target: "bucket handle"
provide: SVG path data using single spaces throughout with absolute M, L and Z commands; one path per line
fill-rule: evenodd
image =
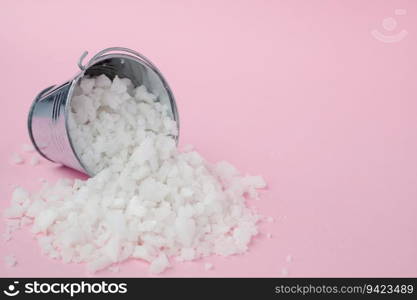
M 83 71 L 90 66 L 90 64 L 100 57 L 111 52 L 123 52 L 134 55 L 135 56 L 141 60 L 145 62 L 154 68 L 157 69 L 156 67 L 150 60 L 140 53 L 130 49 L 122 47 L 111 47 L 103 50 L 102 50 L 93 56 L 86 65 L 83 65 L 83 61 L 88 54 L 88 51 L 84 51 L 80 57 L 78 61 L 78 67 L 79 67 L 81 71 Z

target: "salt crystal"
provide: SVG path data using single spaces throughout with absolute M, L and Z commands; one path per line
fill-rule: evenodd
M 208 262 L 204 264 L 204 269 L 207 271 L 213 269 L 213 264 L 212 263 L 208 263 Z
M 106 76 L 102 74 L 102 75 L 99 76 L 95 78 L 95 83 L 96 87 L 101 88 L 109 88 L 111 85 L 111 80 Z
M 21 218 L 20 221 L 20 226 L 24 226 L 29 225 L 33 223 L 33 219 L 25 216 Z
M 179 260 L 182 261 L 190 261 L 194 259 L 195 257 L 195 250 L 192 248 L 183 248 L 182 250 L 181 248 L 181 253 L 179 257 Z
M 164 253 L 160 253 L 160 254 L 156 259 L 152 261 L 149 268 L 151 273 L 156 274 L 162 273 L 164 270 L 170 266 L 169 262 L 165 254 Z
M 18 218 L 22 217 L 25 211 L 25 210 L 22 206 L 18 204 L 14 204 L 14 205 L 9 207 L 4 210 L 3 215 L 7 218 Z
M 286 258 L 286 262 L 291 263 L 293 259 L 291 255 L 287 255 Z
M 267 238 L 271 239 L 272 238 L 272 234 L 271 233 L 267 233 L 266 237 L 267 235 Z
M 118 266 L 111 266 L 107 269 L 111 272 L 116 273 L 120 272 L 120 267 Z
M 25 152 L 31 152 L 35 151 L 35 149 L 33 145 L 29 144 L 23 144 L 22 146 L 22 150 Z
M 281 276 L 284 277 L 288 276 L 289 273 L 287 268 L 282 268 L 281 271 Z
M 10 267 L 8 268 L 15 267 L 17 265 L 17 261 L 15 256 L 13 255 L 9 255 L 4 257 L 4 260 L 6 267 Z
M 95 79 L 91 78 L 83 78 L 83 79 L 80 84 L 81 89 L 83 92 L 83 93 L 87 94 L 91 93 L 92 90 L 95 84 Z
M 12 236 L 10 232 L 4 232 L 2 235 L 3 241 L 4 241 L 6 242 L 11 240 L 12 238 Z
M 37 216 L 36 216 L 33 228 L 32 229 L 33 233 L 46 232 L 49 226 L 52 225 L 56 218 L 58 214 L 58 212 L 52 208 L 41 211 Z
M 10 219 L 6 220 L 6 230 L 11 233 L 19 229 L 20 229 L 21 226 L 20 219 Z
M 194 150 L 194 146 L 190 144 L 185 144 L 187 145 L 183 146 L 182 151 L 185 152 L 190 152 Z
M 99 258 L 88 261 L 87 267 L 87 271 L 90 273 L 94 273 L 98 271 L 102 270 L 111 266 L 112 262 L 109 258 L 105 256 L 104 256 L 99 257 Z
M 265 220 L 267 220 L 267 222 L 272 223 L 274 222 L 274 218 L 273 217 L 269 217 Z
M 29 200 L 29 193 L 24 188 L 17 186 L 14 190 L 12 196 L 12 202 L 16 204 L 21 204 L 28 200 Z
M 149 262 L 153 259 L 153 256 L 151 251 L 148 247 L 144 246 L 136 246 L 132 255 L 135 258 L 142 259 Z
M 19 154 L 15 153 L 13 155 L 12 153 L 11 159 L 12 160 L 10 160 L 12 164 L 22 164 L 24 163 L 24 159 Z
M 125 83 L 117 76 L 116 75 L 112 83 L 110 90 L 115 92 L 119 94 L 123 93 L 127 91 L 127 87 Z
M 31 164 L 29 165 L 35 166 L 39 164 L 39 157 L 37 155 L 33 155 L 35 156 L 32 156 L 29 163 Z

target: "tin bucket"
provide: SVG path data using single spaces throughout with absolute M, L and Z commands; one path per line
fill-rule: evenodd
M 157 97 L 157 101 L 167 105 L 170 109 L 169 114 L 176 122 L 179 130 L 179 119 L 175 100 L 173 94 L 166 81 L 160 72 L 146 57 L 135 51 L 126 48 L 112 47 L 98 52 L 85 66 L 81 63 L 88 53 L 84 52 L 79 60 L 78 65 L 81 70 L 75 77 L 64 83 L 46 88 L 36 97 L 30 109 L 28 117 L 28 129 L 31 141 L 39 154 L 51 161 L 77 170 L 90 176 L 95 176 L 93 172 L 86 167 L 75 150 L 69 130 L 68 117 L 71 107 L 71 101 L 75 86 L 83 76 L 97 76 L 103 74 L 112 79 L 116 76 L 123 78 L 129 78 L 135 86 L 144 85 L 153 94 Z M 175 138 L 178 143 L 178 135 Z

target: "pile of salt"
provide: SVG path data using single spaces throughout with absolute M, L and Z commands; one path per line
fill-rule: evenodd
M 33 221 L 32 230 L 45 254 L 65 262 L 85 262 L 91 272 L 109 267 L 132 257 L 149 262 L 151 273 L 160 273 L 170 266 L 169 258 L 174 257 L 181 261 L 189 261 L 215 254 L 226 256 L 246 252 L 252 237 L 258 233 L 256 224 L 260 218 L 245 205 L 246 198 L 258 198 L 257 189 L 266 187 L 264 180 L 258 176 L 243 176 L 228 162 L 210 164 L 190 146 L 185 152 L 178 152 L 174 138 L 177 133 L 177 126 L 168 113 L 168 108 L 160 103 L 144 86 L 134 87 L 129 79 L 115 77 L 113 81 L 102 75 L 95 78 L 84 78 L 75 91 L 69 118 L 70 131 L 76 150 L 84 164 L 97 175 L 87 180 L 60 180 L 54 185 L 45 184 L 41 190 L 31 195 L 21 188 L 17 188 L 13 195 L 12 206 L 4 212 L 6 217 Z M 206 269 L 212 269 L 212 264 L 206 264 Z

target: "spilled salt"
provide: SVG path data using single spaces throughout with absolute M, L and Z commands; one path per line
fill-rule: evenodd
M 60 179 L 54 185 L 44 181 L 42 189 L 31 194 L 19 187 L 14 190 L 11 206 L 3 214 L 8 218 L 23 220 L 21 224 L 31 224 L 31 230 L 44 254 L 67 263 L 85 263 L 88 272 L 94 272 L 114 266 L 130 258 L 148 262 L 150 273 L 159 274 L 171 266 L 170 260 L 189 261 L 215 255 L 227 256 L 246 252 L 253 237 L 258 234 L 257 223 L 261 217 L 246 205 L 246 200 L 258 198 L 258 191 L 267 185 L 261 176 L 243 175 L 228 162 L 209 163 L 189 145 L 183 153 L 176 148 L 177 125 L 170 115 L 168 107 L 158 101 L 158 97 L 142 86 L 135 87 L 129 79 L 116 77 L 112 80 L 102 75 L 94 78 L 84 78 L 75 90 L 68 122 L 74 146 L 82 162 L 97 175 L 86 180 Z

